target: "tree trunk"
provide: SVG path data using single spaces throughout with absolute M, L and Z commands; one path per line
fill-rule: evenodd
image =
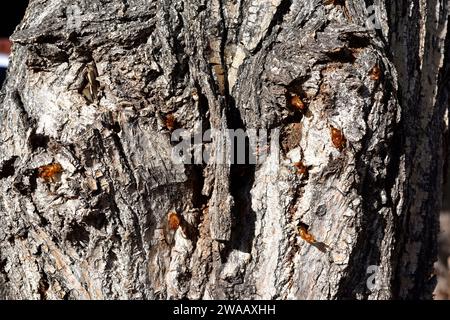
M 448 2 L 444 0 L 370 1 L 275 0 L 271 1 L 174 0 L 148 1 L 141 0 L 31 1 L 23 20 L 13 36 L 13 53 L 8 78 L 1 93 L 0 115 L 0 298 L 61 299 L 176 299 L 343 299 L 430 298 L 435 283 L 431 270 L 436 257 L 436 241 L 443 176 L 445 113 L 449 100 L 449 73 Z M 263 159 L 242 164 L 221 161 L 220 152 L 227 145 L 223 138 L 227 129 L 267 130 L 269 146 L 250 144 L 248 159 Z M 173 153 L 180 145 L 170 139 L 179 127 L 187 130 L 197 143 L 186 152 L 212 151 L 209 161 L 175 163 Z M 212 139 L 197 139 L 212 129 Z M 224 149 L 239 159 L 239 150 Z

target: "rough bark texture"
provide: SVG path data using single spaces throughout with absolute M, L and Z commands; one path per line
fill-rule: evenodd
M 275 0 L 271 1 L 131 0 L 47 1 L 33 0 L 13 37 L 14 45 L 9 77 L 2 91 L 0 113 L 0 298 L 62 299 L 173 298 L 205 299 L 264 298 L 294 299 L 389 298 L 430 298 L 434 283 L 431 273 L 435 257 L 444 155 L 444 116 L 449 100 L 449 42 L 447 34 L 448 2 L 444 0 L 369 1 Z M 193 136 L 209 128 L 279 129 L 281 149 L 274 134 L 268 160 L 259 165 L 173 164 L 168 115 L 173 115 L 177 126 L 190 130 Z M 165 231 L 169 211 L 179 211 L 183 224 L 169 242 Z M 49 181 L 39 177 L 38 167 L 58 162 L 64 170 Z M 342 152 L 332 144 L 330 126 L 340 129 L 348 140 Z M 299 237 L 295 226 L 300 222 L 305 223 L 318 242 L 313 246 Z M 370 30 L 365 25 L 371 4 L 376 5 L 380 29 Z M 304 113 L 292 110 L 289 101 L 291 92 L 299 95 L 309 110 Z M 379 288 L 369 291 L 367 268 L 377 265 L 376 279 Z M 298 174 L 293 164 L 301 159 L 309 168 L 308 174 Z M 202 147 L 219 150 L 220 138 L 214 137 Z M 380 66 L 381 76 L 373 76 L 373 67 Z

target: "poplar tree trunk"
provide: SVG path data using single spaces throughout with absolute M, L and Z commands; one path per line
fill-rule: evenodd
M 448 2 L 444 0 L 372 1 L 272 0 L 208 0 L 103 0 L 51 1 L 31 0 L 24 19 L 12 37 L 13 51 L 8 77 L 0 97 L 0 298 L 7 299 L 346 299 L 430 298 L 435 282 L 431 269 L 436 258 L 436 241 L 443 175 L 445 118 L 449 100 L 449 71 Z M 268 159 L 258 164 L 221 164 L 214 155 L 208 163 L 175 164 L 172 157 L 171 131 L 182 127 L 197 137 L 209 129 L 218 130 L 212 139 L 200 142 L 200 149 L 220 150 L 219 134 L 226 129 L 271 130 Z M 177 212 L 182 224 L 176 231 L 167 230 L 169 212 Z M 311 244 L 299 236 L 298 224 L 305 228 L 317 240 Z M 295 110 L 294 96 L 301 99 L 303 110 Z M 332 139 L 331 126 L 346 139 Z M 295 164 L 300 161 L 308 168 L 301 170 Z M 258 155 L 268 149 L 252 149 Z

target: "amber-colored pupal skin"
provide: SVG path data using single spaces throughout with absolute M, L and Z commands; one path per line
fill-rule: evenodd
M 377 65 L 376 65 L 369 71 L 369 75 L 370 79 L 374 81 L 378 81 L 381 77 L 381 70 L 379 66 Z
M 294 165 L 297 169 L 297 173 L 300 174 L 306 174 L 308 173 L 308 169 L 302 161 L 298 161 L 300 162 L 295 162 Z
M 177 125 L 175 117 L 173 114 L 168 114 L 165 118 L 165 125 L 168 130 L 173 131 L 175 128 L 176 130 L 176 125 Z
M 338 128 L 331 127 L 331 137 L 333 145 L 339 150 L 341 151 L 345 148 L 346 144 L 346 139 L 344 135 L 341 130 L 337 129 Z
M 181 223 L 181 218 L 178 213 L 174 212 L 170 212 L 168 215 L 168 226 L 170 230 L 177 230 Z
M 311 244 L 315 243 L 316 241 L 314 236 L 309 233 L 307 229 L 304 225 L 300 225 L 299 227 L 298 225 L 298 231 L 301 238 L 307 242 Z
M 52 164 L 42 166 L 38 168 L 38 177 L 44 180 L 46 183 L 55 182 L 57 177 L 63 170 L 62 166 L 58 163 L 50 163 Z
M 293 95 L 290 99 L 290 105 L 295 109 L 300 111 L 304 111 L 306 110 L 306 106 L 299 96 L 297 95 Z

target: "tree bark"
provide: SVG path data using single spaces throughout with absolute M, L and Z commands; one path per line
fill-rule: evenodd
M 174 0 L 148 1 L 141 0 L 31 1 L 23 20 L 13 36 L 13 54 L 8 76 L 0 98 L 0 298 L 23 299 L 344 299 L 430 298 L 435 282 L 432 276 L 443 178 L 445 113 L 449 100 L 449 71 L 448 2 L 444 0 L 367 1 L 277 0 L 272 1 Z M 271 132 L 267 161 L 255 164 L 221 164 L 216 152 L 222 148 L 221 134 L 226 129 L 267 130 Z M 173 163 L 171 135 L 174 128 L 184 128 L 194 137 L 214 128 L 212 140 L 199 143 L 200 148 L 213 150 L 211 161 L 192 164 Z M 168 231 L 168 212 L 175 212 L 181 227 Z M 299 225 L 316 238 L 310 243 L 299 236 Z M 375 7 L 376 28 L 368 28 L 371 4 Z M 300 161 L 307 167 L 300 171 Z

